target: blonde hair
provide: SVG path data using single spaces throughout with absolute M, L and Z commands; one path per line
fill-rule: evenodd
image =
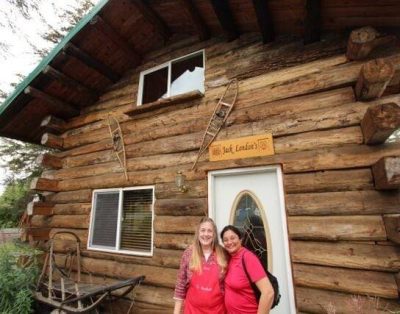
M 208 217 L 203 217 L 200 222 L 196 229 L 196 230 L 192 246 L 193 249 L 189 265 L 190 271 L 196 271 L 201 273 L 202 269 L 202 265 L 201 261 L 204 254 L 199 239 L 199 234 L 200 228 L 202 224 L 208 222 L 212 225 L 213 233 L 213 238 L 211 246 L 213 252 L 215 252 L 217 260 L 217 263 L 220 269 L 221 273 L 225 273 L 227 268 L 227 255 L 225 249 L 219 244 L 218 239 L 217 227 L 212 219 Z

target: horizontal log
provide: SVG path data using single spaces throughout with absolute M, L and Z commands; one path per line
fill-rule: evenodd
M 136 294 L 137 300 L 143 302 L 151 304 L 159 305 L 171 308 L 174 304 L 174 300 L 172 297 L 174 292 L 173 289 L 158 287 L 146 285 L 141 285 L 140 289 L 138 289 Z
M 44 153 L 44 154 L 39 155 L 36 160 L 36 163 L 40 165 L 44 168 L 51 169 L 60 169 L 63 167 L 62 160 L 62 159 L 54 155 L 48 153 Z
M 79 191 L 75 191 L 61 192 L 46 196 L 46 201 L 57 203 L 61 203 L 80 202 L 91 202 L 92 198 L 92 191 L 89 189 L 84 189 Z
M 363 100 L 365 101 L 381 97 L 386 88 L 393 76 L 395 71 L 392 63 L 386 60 L 382 59 L 376 59 L 368 62 L 362 66 L 359 77 L 356 84 L 355 89 L 355 94 L 358 100 Z
M 294 280 L 297 286 L 331 290 L 341 292 L 345 292 L 357 295 L 375 296 L 390 299 L 397 299 L 398 296 L 397 287 L 393 274 L 381 272 L 361 270 L 353 270 L 340 268 L 305 265 L 294 263 L 293 268 Z
M 330 313 L 330 311 L 335 311 L 335 313 L 356 313 L 361 310 L 361 313 L 372 313 L 381 314 L 388 313 L 388 309 L 394 311 L 399 308 L 396 301 L 382 298 L 377 299 L 372 296 L 368 297 L 359 295 L 355 296 L 351 294 L 335 292 L 330 290 L 323 290 L 304 287 L 296 287 L 296 298 L 298 310 L 303 311 L 306 313 Z
M 82 269 L 88 269 L 93 274 L 101 276 L 105 276 L 119 278 L 126 278 L 143 275 L 147 277 L 145 280 L 146 284 L 169 288 L 174 288 L 176 280 L 177 270 L 172 268 L 141 265 L 124 263 L 107 260 L 100 260 L 86 257 L 81 258 Z M 64 256 L 56 255 L 56 264 L 63 267 L 65 260 Z
M 154 229 L 156 233 L 186 233 L 193 234 L 196 230 L 196 228 L 201 220 L 202 216 L 156 216 L 154 223 Z
M 61 242 L 66 241 L 75 241 L 75 238 L 70 235 L 71 232 L 77 235 L 81 242 L 82 244 L 86 239 L 87 241 L 88 234 L 88 230 L 85 230 L 73 228 L 52 228 L 50 234 L 51 239 L 55 236 L 55 239 L 56 239 Z M 57 233 L 56 237 L 55 235 L 56 233 Z
M 154 244 L 156 248 L 165 249 L 183 250 L 193 243 L 194 234 L 176 234 L 160 233 L 158 231 L 155 235 L 154 240 Z
M 56 149 L 63 149 L 63 139 L 60 137 L 50 133 L 44 133 L 41 139 L 41 144 L 44 146 Z
M 274 149 L 276 154 L 290 153 L 300 151 L 312 150 L 322 148 L 336 147 L 336 146 L 348 144 L 359 144 L 363 143 L 363 138 L 361 130 L 359 126 L 354 127 L 338 128 L 338 129 L 319 131 L 312 131 L 278 138 L 274 139 Z
M 50 228 L 39 228 L 31 227 L 29 228 L 24 228 L 24 231 L 27 236 L 29 240 L 29 242 L 36 241 L 45 241 L 49 239 Z
M 181 198 L 179 199 L 188 198 L 202 198 L 206 197 L 208 192 L 207 189 L 207 180 L 198 180 L 196 181 L 187 181 L 186 185 L 188 188 L 187 192 L 181 192 L 176 186 L 175 182 L 171 183 L 160 183 L 156 184 L 156 189 L 155 191 L 156 195 L 156 199 L 173 198 Z
M 138 301 L 139 302 L 135 302 L 134 309 L 135 313 L 140 314 L 164 314 L 166 310 L 166 307 L 164 306 L 156 305 Z M 173 309 L 169 309 L 167 310 L 173 311 Z
M 129 295 L 125 296 L 129 302 L 132 296 L 134 296 L 135 305 L 138 302 L 143 302 L 151 304 L 154 306 L 159 305 L 167 306 L 171 307 L 174 302 L 172 298 L 173 293 L 173 289 L 153 286 L 146 284 L 146 280 L 140 285 L 135 287 L 133 295 Z M 81 277 L 82 282 L 87 283 L 94 283 L 100 285 L 109 285 L 114 284 L 119 282 L 120 280 L 103 276 L 88 275 L 82 272 Z M 110 303 L 113 307 L 110 312 L 112 313 L 119 309 L 116 305 L 120 302 L 119 301 Z M 115 295 L 120 295 L 121 291 L 117 290 L 112 292 Z M 128 313 L 126 308 L 124 313 Z M 76 276 L 76 273 L 73 273 L 73 276 Z M 153 294 L 153 300 L 150 299 Z M 118 311 L 117 313 L 123 313 L 119 311 Z M 129 278 L 124 276 L 123 278 Z
M 372 166 L 372 172 L 376 189 L 380 190 L 397 189 L 400 187 L 400 157 L 386 157 L 382 158 Z
M 289 234 L 291 239 L 327 240 L 329 241 L 348 240 L 356 240 L 379 241 L 386 240 L 386 233 L 382 217 L 380 216 L 331 216 L 321 217 L 300 216 L 296 217 L 288 217 Z
M 31 190 L 40 191 L 46 191 L 55 192 L 59 191 L 59 181 L 42 178 L 34 178 L 31 182 L 30 188 Z
M 31 201 L 27 206 L 27 214 L 31 216 L 37 215 L 41 215 L 48 216 L 53 215 L 54 211 L 54 208 L 55 204 L 50 202 L 44 202 L 40 201 L 36 202 L 35 201 Z
M 308 193 L 290 194 L 286 195 L 286 200 L 287 210 L 290 216 L 305 215 L 361 215 L 397 213 L 400 207 L 400 193 L 396 191 L 392 193 L 386 193 L 370 190 L 372 191 L 354 191 L 336 192 L 314 193 Z
M 178 269 L 180 264 L 180 260 L 182 255 L 182 250 L 161 249 L 157 248 L 153 250 L 153 255 L 150 259 L 147 257 L 143 257 L 131 255 L 125 255 L 117 253 L 112 253 L 95 251 L 87 250 L 82 251 L 82 255 L 84 256 L 101 260 L 110 260 L 119 262 L 155 266 L 174 268 Z
M 156 216 L 157 215 L 186 216 L 198 216 L 203 215 L 208 212 L 208 206 L 206 198 L 195 199 L 195 198 L 182 199 L 178 199 L 172 198 L 174 199 L 157 199 L 154 208 Z
M 87 229 L 89 226 L 89 215 L 54 215 L 50 217 L 42 216 L 33 216 L 31 222 L 32 226 L 37 227 L 65 228 L 74 228 Z
M 316 172 L 291 174 L 284 174 L 284 181 L 285 191 L 287 194 L 296 193 L 319 192 L 347 191 L 350 190 L 369 190 L 374 188 L 372 175 L 370 169 L 351 169 L 347 170 L 321 171 Z
M 205 173 L 190 171 L 191 165 L 182 165 L 182 166 L 165 169 L 161 169 L 144 171 L 132 171 L 128 172 L 128 176 L 129 180 L 126 180 L 125 175 L 121 169 L 119 172 L 81 178 L 77 178 L 66 180 L 61 180 L 59 183 L 59 188 L 64 191 L 85 189 L 86 187 L 97 188 L 105 188 L 146 185 L 161 184 L 156 191 L 156 198 L 169 198 L 173 197 L 184 198 L 193 197 L 195 198 L 204 197 L 206 188 L 202 185 L 198 179 L 205 177 Z M 187 178 L 187 184 L 189 188 L 185 194 L 179 191 L 175 184 L 170 182 L 175 182 L 175 177 L 178 170 L 183 171 Z
M 196 90 L 197 91 L 194 91 L 166 98 L 163 98 L 154 102 L 145 104 L 146 105 L 139 106 L 125 112 L 125 114 L 133 116 L 139 115 L 139 114 L 155 110 L 155 109 L 159 109 L 168 106 L 178 104 L 205 96 L 200 91 Z
M 332 266 L 348 268 L 359 269 L 383 271 L 396 272 L 400 270 L 399 250 L 397 247 L 371 244 L 366 244 L 342 242 L 335 243 L 325 242 L 299 241 L 291 241 L 290 245 L 291 249 L 291 257 L 293 262 L 315 265 Z
M 361 122 L 361 126 L 362 132 L 364 136 L 364 142 L 369 145 L 374 144 L 381 144 L 385 142 L 390 136 L 394 132 L 400 127 L 400 107 L 395 103 L 385 103 L 369 107 L 363 118 Z
M 400 244 L 400 215 L 384 215 L 383 219 L 387 234 L 389 240 L 393 241 L 395 243 Z
M 46 130 L 46 132 L 50 133 L 57 134 L 63 133 L 66 129 L 66 122 L 63 120 L 59 118 L 49 115 L 44 118 L 41 123 L 40 126 Z
M 90 214 L 92 206 L 92 204 L 90 203 L 68 203 L 66 204 L 55 204 L 53 210 L 55 215 L 79 215 Z

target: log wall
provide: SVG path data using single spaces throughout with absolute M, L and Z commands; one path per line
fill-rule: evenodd
M 44 171 L 43 178 L 57 182 L 57 191 L 47 196 L 45 200 L 54 203 L 52 216 L 33 216 L 33 227 L 51 227 L 53 232 L 62 229 L 75 231 L 86 246 L 92 189 L 148 185 L 155 185 L 155 250 L 152 258 L 122 255 L 83 250 L 84 263 L 96 276 L 114 278 L 142 274 L 146 275 L 146 282 L 137 290 L 137 313 L 160 313 L 173 306 L 172 295 L 181 252 L 191 241 L 196 223 L 207 210 L 207 171 L 237 167 L 282 164 L 297 306 L 300 312 L 324 313 L 332 301 L 340 311 L 346 312 L 343 302 L 352 295 L 376 296 L 392 306 L 399 293 L 394 276 L 400 271 L 399 248 L 388 240 L 383 219 L 386 214 L 399 214 L 400 196 L 398 191 L 376 191 L 370 167 L 381 158 L 400 154 L 400 144 L 395 143 L 372 146 L 365 145 L 360 123 L 368 107 L 389 102 L 400 104 L 400 95 L 388 93 L 375 101 L 364 102 L 355 100 L 354 90 L 362 65 L 370 59 L 381 57 L 393 64 L 397 76 L 400 71 L 400 50 L 394 46 L 384 52 L 380 51 L 363 61 L 347 61 L 344 52 L 345 40 L 328 40 L 308 46 L 296 41 L 283 40 L 264 46 L 256 35 L 247 35 L 229 43 L 215 39 L 176 50 L 165 49 L 148 56 L 143 66 L 123 79 L 103 95 L 94 106 L 84 109 L 80 116 L 65 122 L 65 132 L 60 135 L 63 151 L 57 154 L 63 164 L 60 169 Z M 205 47 L 206 67 L 205 75 L 206 91 L 204 97 L 133 116 L 123 114 L 136 106 L 139 71 L 153 66 Z M 221 140 L 272 132 L 274 139 L 275 155 L 271 156 L 209 163 L 207 153 L 202 156 L 195 171 L 190 170 L 212 111 L 227 82 L 234 77 L 239 78 L 239 93 L 237 103 L 217 139 Z M 113 152 L 106 119 L 110 113 L 114 113 L 121 124 L 126 147 L 128 182 Z M 175 188 L 174 180 L 177 169 L 185 172 L 190 188 L 186 194 Z M 66 250 L 67 242 L 55 246 L 60 253 Z

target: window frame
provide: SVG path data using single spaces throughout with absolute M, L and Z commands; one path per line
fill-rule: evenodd
M 201 53 L 203 57 L 203 68 L 205 71 L 205 49 L 201 49 L 196 51 L 180 57 L 173 59 L 170 60 L 164 63 L 146 70 L 140 72 L 138 91 L 137 100 L 137 106 L 140 106 L 148 104 L 148 103 L 143 104 L 142 102 L 143 92 L 144 76 L 148 74 L 156 71 L 166 67 L 168 68 L 168 77 L 167 96 L 165 99 L 176 96 L 176 95 L 172 96 L 170 95 L 171 85 L 171 69 L 172 63 L 178 61 L 182 59 L 188 58 L 194 55 L 199 54 Z M 205 78 L 204 76 L 203 85 L 204 87 Z M 197 88 L 191 91 L 199 90 Z
M 140 256 L 153 256 L 154 250 L 154 216 L 155 194 L 155 186 L 138 186 L 140 187 L 117 188 L 101 189 L 97 189 L 93 190 L 92 197 L 92 206 L 90 216 L 89 232 L 88 233 L 87 249 L 97 251 L 112 253 L 124 254 Z M 152 189 L 151 220 L 151 235 L 150 252 L 146 252 L 125 250 L 120 250 L 121 236 L 121 231 L 123 204 L 123 192 L 133 190 L 145 190 L 148 189 Z M 118 220 L 116 233 L 117 237 L 116 242 L 115 249 L 112 249 L 108 246 L 96 245 L 92 245 L 92 238 L 95 219 L 96 213 L 96 197 L 97 193 L 108 193 L 112 193 L 119 192 L 118 207 Z

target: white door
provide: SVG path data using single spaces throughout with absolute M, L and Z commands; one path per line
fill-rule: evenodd
M 246 232 L 246 245 L 252 246 L 267 264 L 269 271 L 275 275 L 278 279 L 282 297 L 278 306 L 273 309 L 271 313 L 296 314 L 288 240 L 288 236 L 283 191 L 282 175 L 280 166 L 267 166 L 269 167 L 243 168 L 209 172 L 209 216 L 215 220 L 219 231 L 229 224 L 236 225 Z

